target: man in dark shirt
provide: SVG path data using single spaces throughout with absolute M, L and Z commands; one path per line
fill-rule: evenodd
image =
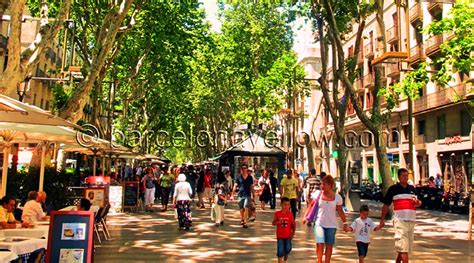
M 196 192 L 196 184 L 198 177 L 197 173 L 194 171 L 194 167 L 193 165 L 189 165 L 187 170 L 188 170 L 186 177 L 186 181 L 190 184 L 192 191 L 191 199 L 195 200 L 194 199 Z
M 253 178 L 249 175 L 248 170 L 248 166 L 245 164 L 241 164 L 241 170 L 240 175 L 237 176 L 233 189 L 231 197 L 233 201 L 234 195 L 238 187 L 239 206 L 240 210 L 241 224 L 243 225 L 243 228 L 248 228 L 247 222 L 250 204 L 252 196 L 254 191 L 253 186 Z

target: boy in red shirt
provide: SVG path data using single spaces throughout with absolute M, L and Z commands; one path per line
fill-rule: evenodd
M 292 245 L 291 241 L 294 235 L 296 227 L 292 212 L 290 210 L 290 200 L 286 197 L 281 198 L 281 205 L 282 209 L 276 212 L 273 219 L 272 224 L 277 226 L 277 232 L 276 230 L 277 240 L 277 255 L 279 263 L 285 261 L 286 263 L 288 256 L 292 249 Z

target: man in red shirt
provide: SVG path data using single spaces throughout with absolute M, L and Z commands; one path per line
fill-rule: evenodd
M 207 168 L 205 173 L 204 176 L 204 196 L 206 196 L 209 201 L 210 205 L 212 202 L 212 197 L 211 193 L 212 185 L 212 172 L 210 168 Z
M 415 187 L 408 184 L 408 170 L 404 168 L 400 168 L 398 171 L 398 176 L 399 182 L 389 188 L 384 198 L 380 223 L 380 229 L 385 225 L 385 217 L 389 209 L 389 207 L 393 202 L 393 223 L 395 231 L 395 249 L 397 253 L 396 263 L 409 263 L 409 253 L 412 251 L 414 238 L 414 230 L 416 219 L 416 208 L 421 205 L 421 201 L 417 199 L 417 193 Z
M 285 261 L 286 263 L 288 256 L 292 249 L 292 239 L 294 235 L 296 227 L 292 212 L 290 210 L 290 200 L 286 197 L 281 198 L 281 205 L 282 209 L 276 212 L 273 219 L 272 224 L 277 226 L 277 232 L 276 230 L 277 240 L 277 255 L 279 263 Z

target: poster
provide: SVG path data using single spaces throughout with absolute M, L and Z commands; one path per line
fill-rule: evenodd
M 85 240 L 86 227 L 86 223 L 63 223 L 62 225 L 61 240 Z
M 85 198 L 89 199 L 90 200 L 92 205 L 94 206 L 103 207 L 105 202 L 105 189 L 103 188 L 85 188 Z
M 109 203 L 111 207 L 110 209 L 110 213 L 121 213 L 122 211 L 123 191 L 123 187 L 121 186 L 110 186 L 109 189 Z
M 84 255 L 84 249 L 60 249 L 59 263 L 83 263 Z
M 94 236 L 93 232 L 94 226 L 94 211 L 51 211 L 51 219 L 49 227 L 48 243 L 46 251 L 46 262 L 75 263 L 75 262 L 92 263 L 93 245 L 93 240 Z

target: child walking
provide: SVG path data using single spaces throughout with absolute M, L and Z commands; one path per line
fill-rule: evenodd
M 278 262 L 280 263 L 284 261 L 287 262 L 288 256 L 292 249 L 292 241 L 295 231 L 296 227 L 292 212 L 290 210 L 290 200 L 286 197 L 281 198 L 281 211 L 276 211 L 273 219 L 272 224 L 277 227 L 276 231 L 277 241 L 277 252 Z
M 212 209 L 211 214 L 211 220 L 215 220 L 215 226 L 225 225 L 224 224 L 224 210 L 226 202 L 226 195 L 225 186 L 223 185 L 219 185 L 214 194 Z
M 353 222 L 349 228 L 346 224 L 343 229 L 347 232 L 355 232 L 356 236 L 356 245 L 358 250 L 359 262 L 363 263 L 366 256 L 367 256 L 370 240 L 370 236 L 371 232 L 379 230 L 379 227 L 375 225 L 372 219 L 368 218 L 369 208 L 367 205 L 362 205 L 360 208 L 360 217 Z

